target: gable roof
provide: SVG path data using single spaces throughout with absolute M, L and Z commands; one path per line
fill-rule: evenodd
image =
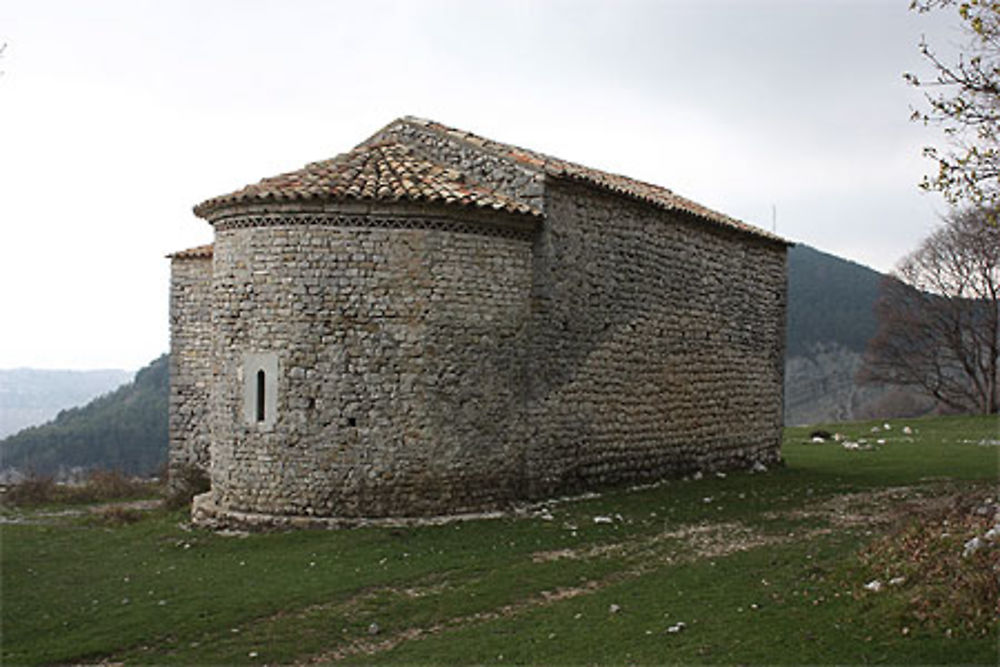
M 788 243 L 784 239 L 759 228 L 711 209 L 679 195 L 664 187 L 621 175 L 588 167 L 535 151 L 481 137 L 470 132 L 446 126 L 434 121 L 408 116 L 400 120 L 429 129 L 490 152 L 499 157 L 511 160 L 522 166 L 554 178 L 560 178 L 587 183 L 596 187 L 670 211 L 682 211 L 717 224 L 774 240 Z
M 330 159 L 311 163 L 298 170 L 267 178 L 228 194 L 206 200 L 194 208 L 195 215 L 209 220 L 222 209 L 243 204 L 303 201 L 392 201 L 433 202 L 496 210 L 542 218 L 545 214 L 533 200 L 508 195 L 466 170 L 437 161 L 393 132 L 394 128 L 407 125 L 460 143 L 470 149 L 484 153 L 544 178 L 555 178 L 579 182 L 665 210 L 682 212 L 718 226 L 784 243 L 784 239 L 759 228 L 708 208 L 658 185 L 580 165 L 535 151 L 492 140 L 429 120 L 408 116 L 393 122 L 350 151 Z

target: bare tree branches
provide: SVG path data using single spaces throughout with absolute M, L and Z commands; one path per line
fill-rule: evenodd
M 1000 227 L 986 222 L 996 214 L 972 210 L 955 213 L 915 251 L 903 259 L 894 275 L 886 279 L 876 306 L 879 327 L 868 347 L 860 377 L 861 381 L 914 387 L 953 409 L 994 414 L 998 412 L 998 364 L 1000 360 Z
M 919 51 L 933 67 L 936 76 L 930 80 L 923 80 L 911 72 L 903 75 L 910 84 L 926 89 L 927 110 L 914 110 L 912 120 L 941 125 L 949 140 L 950 150 L 942 151 L 935 147 L 926 147 L 923 154 L 937 162 L 937 174 L 925 176 L 920 186 L 928 190 L 940 191 L 951 204 L 964 202 L 991 209 L 1000 202 L 1000 4 L 994 0 L 912 0 L 911 9 L 921 12 L 935 10 L 954 10 L 968 39 L 964 49 L 954 62 L 946 61 L 923 39 Z

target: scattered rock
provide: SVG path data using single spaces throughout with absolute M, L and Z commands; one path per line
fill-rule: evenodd
M 614 614 L 618 613 L 622 610 L 621 609 L 620 605 L 612 603 L 609 607 L 609 613 Z
M 613 523 L 613 519 L 609 516 L 595 516 L 592 521 L 596 524 L 609 524 Z
M 810 432 L 810 437 L 814 442 L 818 439 L 822 441 L 828 440 L 834 436 L 828 431 L 822 429 L 818 429 Z
M 969 540 L 964 545 L 963 558 L 968 558 L 977 552 L 985 546 L 986 546 L 986 542 L 980 537 L 976 536 Z
M 380 626 L 376 622 L 372 622 L 369 626 L 367 632 L 371 635 L 377 635 L 380 631 Z
M 863 587 L 867 590 L 873 592 L 878 592 L 882 590 L 883 585 L 881 581 L 876 579 L 866 583 Z
M 768 469 L 763 463 L 759 461 L 755 461 L 751 469 L 755 473 L 766 473 Z
M 685 622 L 680 621 L 667 628 L 666 632 L 673 634 L 681 632 L 686 626 Z
M 902 576 L 897 576 L 889 580 L 888 584 L 891 586 L 898 586 L 903 584 L 906 582 L 906 578 Z

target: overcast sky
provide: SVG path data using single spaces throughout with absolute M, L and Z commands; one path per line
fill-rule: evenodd
M 907 10 L 908 0 L 411 1 L 193 0 L 51 2 L 44 0 L 5 0 L 0 6 L 0 43 L 7 42 L 0 81 L 0 367 L 138 368 L 168 349 L 168 252 L 211 241 L 211 228 L 191 213 L 193 204 L 271 175 L 346 151 L 398 116 L 416 115 L 591 166 L 653 182 L 768 230 L 775 211 L 778 234 L 886 271 L 936 225 L 945 207 L 938 196 L 921 193 L 916 185 L 929 165 L 920 148 L 937 140 L 936 131 L 907 121 L 920 96 L 902 82 L 903 71 L 927 72 L 916 48 L 922 32 L 941 43 L 960 39 L 946 14 L 917 15 Z

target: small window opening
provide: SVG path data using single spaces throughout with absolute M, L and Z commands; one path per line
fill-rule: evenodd
M 351 427 L 355 427 L 357 422 L 355 417 L 349 417 L 347 421 L 348 421 L 348 426 Z
M 261 422 L 265 421 L 265 371 L 261 369 L 257 371 L 256 378 L 256 421 Z

